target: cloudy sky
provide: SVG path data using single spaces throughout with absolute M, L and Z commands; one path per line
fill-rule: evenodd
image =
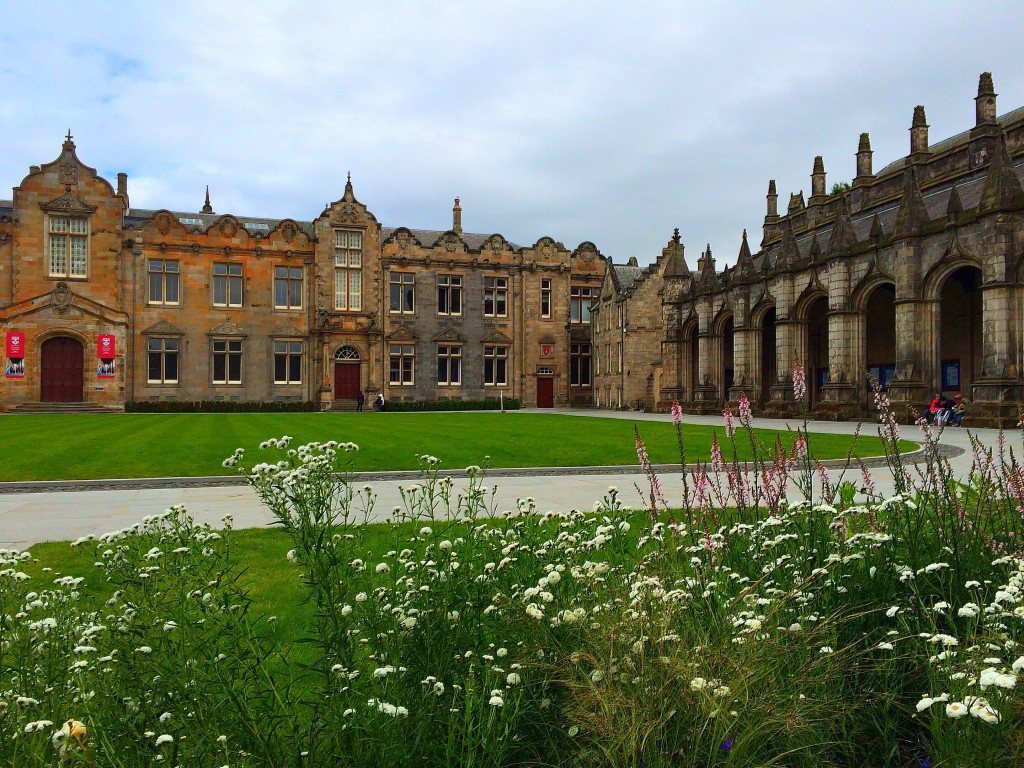
M 6 6 L 0 33 L 0 198 L 7 198 L 32 165 L 54 160 L 70 127 L 81 159 L 113 182 L 118 172 L 127 172 L 133 207 L 196 211 L 208 183 L 217 213 L 310 220 L 341 193 L 350 170 L 357 195 L 386 226 L 447 230 L 454 196 L 461 196 L 466 231 L 501 234 L 522 245 L 548 234 L 571 248 L 588 239 L 618 263 L 633 255 L 643 264 L 654 261 L 675 227 L 680 228 L 691 267 L 707 242 L 721 265 L 734 262 L 744 227 L 758 248 L 768 180 L 776 178 L 783 208 L 790 192 L 809 191 L 814 155 L 823 155 L 829 184 L 853 178 L 858 135 L 870 131 L 875 170 L 908 153 L 913 106 L 925 104 L 932 143 L 972 127 L 978 75 L 993 72 L 1000 115 L 1024 104 L 1024 71 L 1020 57 L 1024 12 L 1020 2 L 681 2 L 622 3 L 597 0 L 462 2 L 207 2 L 43 2 Z

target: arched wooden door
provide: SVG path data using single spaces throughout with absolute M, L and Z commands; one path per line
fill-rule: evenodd
M 67 337 L 56 337 L 43 342 L 41 353 L 41 386 L 40 401 L 45 402 L 82 402 L 84 398 L 83 374 L 84 366 L 84 354 L 83 345 L 77 340 Z

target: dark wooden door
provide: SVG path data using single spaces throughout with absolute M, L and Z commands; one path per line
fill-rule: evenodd
M 66 337 L 56 337 L 43 342 L 41 353 L 41 389 L 40 400 L 44 402 L 82 402 L 84 398 L 83 373 L 84 355 L 82 344 L 74 339 Z
M 347 363 L 340 362 L 335 364 L 335 388 L 334 397 L 336 400 L 347 399 L 355 399 L 358 395 L 360 391 L 360 366 L 359 362 Z
M 552 408 L 554 404 L 553 389 L 553 378 L 539 378 L 537 381 L 537 407 L 542 408 Z

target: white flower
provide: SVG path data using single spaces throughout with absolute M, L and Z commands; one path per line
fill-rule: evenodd
M 594 670 L 591 674 L 591 681 L 595 683 L 600 682 L 604 677 L 604 673 L 600 670 Z
M 152 653 L 152 648 L 144 645 L 137 648 L 135 652 L 146 654 Z
M 692 690 L 697 691 L 704 690 L 708 685 L 707 680 L 701 677 L 696 677 L 690 681 L 690 686 Z
M 958 610 L 958 616 L 963 617 L 973 617 L 977 616 L 980 610 L 978 605 L 974 603 L 967 603 Z
M 980 674 L 978 682 L 981 689 L 984 690 L 993 686 L 1006 689 L 1011 689 L 1015 687 L 1017 677 L 1015 675 L 1002 673 L 993 667 L 985 668 Z
M 168 722 L 172 718 L 172 714 L 169 712 L 163 712 L 159 717 L 159 722 L 164 723 Z
M 175 630 L 178 628 L 178 624 L 173 621 L 169 621 L 164 623 L 163 628 L 165 632 L 170 632 Z
M 168 743 L 173 743 L 174 739 L 172 735 L 166 734 L 162 734 L 157 737 L 155 743 L 158 747 Z
M 506 679 L 509 686 L 513 686 L 518 684 L 521 682 L 521 678 L 519 674 L 513 672 L 508 674 Z
M 351 614 L 353 610 L 352 606 L 349 604 L 347 604 L 342 607 L 341 612 L 341 616 L 347 616 Z
M 499 694 L 495 694 L 490 697 L 489 701 L 489 705 L 495 707 L 500 708 L 504 706 L 504 700 Z
M 890 618 L 894 617 L 901 609 L 900 606 L 891 606 L 886 612 L 886 616 Z
M 579 732 L 579 727 L 573 724 L 568 730 L 568 735 L 571 737 L 575 737 Z
M 390 569 L 387 563 L 382 562 L 377 565 L 375 569 L 376 573 L 381 574 L 389 572 Z
M 362 602 L 366 601 L 368 595 L 364 592 L 359 592 L 355 597 L 356 602 Z
M 969 714 L 969 708 L 962 702 L 951 702 L 946 705 L 945 711 L 947 716 L 953 719 L 957 719 Z

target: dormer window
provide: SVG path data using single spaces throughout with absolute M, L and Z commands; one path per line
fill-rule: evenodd
M 52 215 L 48 217 L 49 225 L 48 237 L 49 243 L 49 275 L 53 277 L 74 278 L 87 278 L 88 258 L 88 237 L 89 233 L 88 220 L 82 217 L 56 216 Z

